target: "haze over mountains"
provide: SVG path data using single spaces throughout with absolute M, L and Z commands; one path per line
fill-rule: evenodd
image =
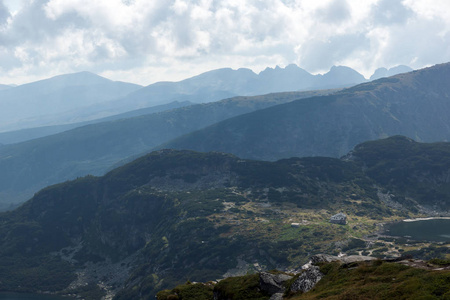
M 402 0 L 282 0 L 260 1 L 178 0 L 174 1 L 114 0 L 0 0 L 0 298 L 47 300 L 300 300 L 311 299 L 332 300 L 450 299 L 450 1 Z
M 59 125 L 36 127 L 4 132 L 0 132 L 0 144 L 12 144 L 34 139 L 55 134 L 79 127 L 86 126 L 86 125 L 110 121 L 134 117 L 168 110 L 185 106 L 194 104 L 188 101 L 181 102 L 176 101 L 166 104 L 153 106 L 151 107 L 134 110 L 119 114 L 103 118 L 88 121 L 73 123 Z
M 95 104 L 103 104 L 106 102 L 118 97 L 126 95 L 140 88 L 141 86 L 129 83 L 119 82 L 114 82 L 94 74 L 87 72 L 63 75 L 44 80 L 31 83 L 0 91 L 0 131 L 12 130 L 16 129 L 54 124 L 72 123 L 85 118 L 95 118 L 96 113 L 100 118 L 103 113 L 99 111 L 89 110 L 86 108 Z
M 90 174 L 100 175 L 117 163 L 124 159 L 141 154 L 150 150 L 160 144 L 182 135 L 231 117 L 267 107 L 319 94 L 327 94 L 332 91 L 325 90 L 321 91 L 282 93 L 250 97 L 238 97 L 210 103 L 194 105 L 140 116 L 88 125 L 57 134 L 16 144 L 0 146 L 0 198 L 5 206 L 25 200 L 38 190 L 48 185 Z
M 199 151 L 219 151 L 234 154 L 244 158 L 271 160 L 291 157 L 318 156 L 339 157 L 344 155 L 359 143 L 400 134 L 424 142 L 445 141 L 450 139 L 450 86 L 448 82 L 450 75 L 450 64 L 447 63 L 366 83 L 328 95 L 296 101 L 226 120 L 163 145 L 160 148 L 187 149 Z
M 313 96 L 331 94 L 332 90 L 323 90 L 315 92 L 283 93 L 251 98 L 238 98 L 220 102 L 170 110 L 182 106 L 186 106 L 190 102 L 170 102 L 175 100 L 188 99 L 201 102 L 207 99 L 214 100 L 213 94 L 219 98 L 231 94 L 239 93 L 248 94 L 316 86 L 326 87 L 339 86 L 365 80 L 363 76 L 348 67 L 334 67 L 325 75 L 312 75 L 293 64 L 285 68 L 266 69 L 258 75 L 247 69 L 232 70 L 228 69 L 215 70 L 180 82 L 170 83 L 157 83 L 144 88 L 119 82 L 114 82 L 87 72 L 60 76 L 46 80 L 10 89 L 8 95 L 21 95 L 22 103 L 32 100 L 32 94 L 37 97 L 48 96 L 41 99 L 55 102 L 54 109 L 60 113 L 48 118 L 44 116 L 36 117 L 36 122 L 46 122 L 55 116 L 67 120 L 90 118 L 102 111 L 121 111 L 120 106 L 126 103 L 128 108 L 168 102 L 164 104 L 108 117 L 78 123 L 32 128 L 11 132 L 0 133 L 0 144 L 20 143 L 12 145 L 4 145 L 0 147 L 0 192 L 3 208 L 25 200 L 39 189 L 48 185 L 88 174 L 100 175 L 117 163 L 148 151 L 159 145 L 181 136 L 236 116 L 294 100 Z M 264 160 L 295 155 L 289 152 L 262 156 Z M 89 105 L 90 99 L 105 89 L 110 89 L 102 98 L 95 100 L 97 105 Z M 306 155 L 319 155 L 336 148 L 331 146 L 326 149 L 313 149 Z M 118 100 L 111 100 L 118 89 L 122 89 L 120 93 L 132 92 Z M 218 147 L 223 143 L 236 143 L 227 137 L 212 148 Z M 275 111 L 267 112 L 275 118 L 286 118 Z M 258 130 L 247 141 L 259 139 Z M 262 121 L 267 126 L 272 122 L 270 117 Z M 206 139 L 195 147 L 201 147 L 210 141 Z M 62 112 L 79 104 L 83 107 Z M 254 149 L 248 148 L 244 151 L 257 152 L 257 145 Z M 60 95 L 68 95 L 69 104 Z M 192 147 L 173 144 L 173 147 Z M 55 135 L 52 135 L 69 129 L 73 130 Z M 280 143 L 278 147 L 287 147 L 285 143 Z M 84 88 L 88 89 L 81 93 L 75 93 Z M 22 95 L 22 91 L 29 91 L 27 95 Z M 268 147 L 265 151 L 277 151 Z M 241 128 L 237 128 L 235 133 L 239 134 Z M 249 121 L 253 117 L 243 116 Z M 50 89 L 45 86 L 54 84 Z M 241 143 L 243 147 L 247 147 L 246 143 Z M 38 112 L 45 111 L 41 107 Z M 1 103 L 8 103 L 8 99 Z M 39 105 L 33 102 L 34 107 Z
M 87 299 L 99 299 L 105 295 L 116 300 L 151 299 L 158 290 L 190 279 L 203 281 L 260 269 L 291 268 L 306 263 L 311 253 L 362 251 L 369 248 L 373 255 L 384 255 L 390 251 L 405 253 L 413 250 L 396 243 L 371 242 L 358 238 L 374 232 L 378 223 L 421 214 L 441 214 L 449 211 L 449 143 L 422 144 L 414 141 L 445 141 L 450 139 L 450 63 L 367 82 L 353 69 L 335 66 L 325 75 L 312 75 L 295 66 L 265 70 L 258 75 L 246 69 L 219 69 L 176 83 L 163 82 L 145 87 L 110 81 L 90 73 L 73 74 L 2 91 L 29 91 L 18 103 L 34 105 L 37 111 L 36 117 L 26 117 L 31 111 L 18 111 L 27 123 L 55 122 L 55 126 L 32 128 L 0 134 L 0 140 L 23 141 L 0 146 L 0 209 L 12 208 L 27 199 L 32 198 L 13 211 L 0 214 L 0 289 L 27 292 L 48 291 L 81 296 Z M 348 226 L 330 224 L 326 221 L 338 210 L 348 213 Z M 32 93 L 49 100 L 56 107 L 44 113 L 32 99 Z M 256 96 L 248 95 L 301 88 L 336 88 L 332 89 L 272 93 Z M 373 77 L 409 70 L 402 66 L 389 70 L 380 68 Z M 443 258 L 448 252 L 448 246 L 433 247 Z M 105 89 L 109 89 L 102 99 L 88 100 Z M 288 225 L 294 220 L 301 220 L 302 228 Z M 68 105 L 57 95 L 68 95 Z M 54 82 L 52 89 L 45 89 L 47 82 Z M 234 94 L 247 95 L 218 100 Z M 95 117 L 99 114 L 113 114 L 104 118 Z M 341 87 L 364 82 L 348 88 Z
M 295 65 L 290 65 L 285 68 L 276 67 L 275 69 L 269 68 L 257 74 L 249 69 L 242 68 L 237 70 L 227 69 L 221 69 L 210 71 L 188 79 L 178 82 L 161 82 L 151 85 L 132 93 L 126 97 L 126 101 L 127 105 L 143 106 L 148 106 L 181 99 L 199 103 L 205 102 L 209 102 L 234 96 L 243 96 L 258 95 L 278 92 L 340 88 L 367 81 L 362 75 L 350 68 L 346 67 L 334 67 L 327 73 L 323 75 L 313 75 Z
M 108 121 L 81 127 L 62 133 L 20 143 L 0 147 L 0 193 L 5 207 L 25 200 L 39 189 L 48 185 L 88 174 L 100 175 L 119 162 L 149 151 L 161 144 L 165 147 L 195 149 L 203 151 L 215 150 L 233 153 L 246 157 L 270 160 L 294 156 L 328 155 L 336 157 L 344 154 L 359 142 L 386 136 L 388 132 L 376 133 L 378 129 L 391 123 L 385 116 L 387 106 L 410 95 L 399 87 L 421 83 L 408 81 L 411 75 L 402 75 L 397 79 L 386 79 L 360 86 L 361 90 L 368 89 L 369 101 L 346 101 L 363 97 L 362 91 L 352 89 L 343 91 L 334 96 L 330 90 L 310 92 L 270 94 L 265 96 L 250 98 L 239 98 L 154 113 L 158 108 L 132 112 L 112 118 Z M 446 126 L 442 122 L 433 127 L 422 119 L 412 115 L 409 125 L 423 129 L 424 141 L 429 131 L 436 141 L 445 137 L 447 129 L 437 130 L 440 126 Z M 272 69 L 261 73 L 264 78 L 268 73 L 285 72 L 304 74 L 299 67 L 291 66 L 285 69 Z M 335 78 L 338 73 L 356 74 L 351 70 L 343 67 L 334 69 L 322 77 Z M 233 71 L 214 70 L 212 73 L 228 73 L 232 82 L 237 79 L 231 75 L 235 72 L 249 73 L 244 70 Z M 318 95 L 330 95 L 295 102 L 287 106 L 276 105 L 299 99 Z M 364 106 L 376 117 L 365 123 L 367 116 L 360 113 Z M 0 135 L 10 139 L 25 138 L 20 130 L 10 136 L 6 133 Z M 433 117 L 437 122 L 446 111 L 444 106 Z M 225 83 L 212 76 L 209 85 L 220 82 L 222 90 Z M 421 80 L 433 81 L 435 75 L 432 71 Z M 420 94 L 415 92 L 417 105 L 421 104 Z M 432 89 L 439 99 L 441 90 Z M 333 104 L 335 99 L 343 99 L 339 105 Z M 391 86 L 392 81 L 398 82 L 394 91 Z M 390 130 L 389 134 L 402 134 L 395 130 Z M 349 126 L 360 133 L 354 135 Z M 445 99 L 446 87 L 441 88 Z M 176 106 L 162 106 L 162 110 Z M 425 87 L 420 93 L 428 93 Z M 200 82 L 198 78 L 189 82 Z M 275 106 L 271 109 L 261 110 L 271 106 Z M 244 114 L 241 118 L 232 118 Z M 379 106 L 373 105 L 378 100 Z M 56 130 L 64 130 L 64 126 Z
M 12 86 L 8 85 L 0 84 L 0 90 L 4 90 L 12 88 Z
M 210 102 L 236 96 L 258 95 L 277 92 L 309 90 L 346 87 L 367 81 L 362 75 L 350 68 L 341 66 L 332 68 L 329 72 L 323 75 L 313 75 L 295 65 L 290 65 L 285 68 L 269 68 L 257 74 L 248 69 L 220 69 L 207 72 L 179 82 L 160 82 L 144 87 L 122 82 L 115 82 L 88 72 L 82 72 L 57 76 L 52 78 L 15 87 L 6 86 L 4 90 L 0 89 L 0 132 L 36 127 L 66 124 L 92 120 L 142 108 L 165 104 L 176 101 L 181 102 L 188 101 L 196 103 Z
M 379 79 L 384 77 L 388 77 L 403 73 L 405 73 L 413 71 L 413 69 L 407 66 L 403 65 L 400 65 L 389 69 L 382 67 L 384 68 L 378 68 L 370 78 L 370 80 L 374 80 Z

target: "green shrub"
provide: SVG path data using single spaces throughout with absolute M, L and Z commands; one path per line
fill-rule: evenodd
M 441 259 L 435 258 L 428 261 L 431 264 L 441 266 L 450 266 L 450 259 Z
M 200 283 L 193 284 L 188 281 L 186 284 L 178 286 L 172 290 L 164 290 L 157 293 L 157 299 L 160 300 L 209 300 L 213 298 L 213 289 L 212 285 Z
M 214 292 L 219 294 L 221 299 L 246 300 L 252 299 L 253 300 L 266 300 L 270 298 L 269 296 L 261 292 L 259 288 L 259 274 L 250 275 L 235 277 L 230 277 L 223 280 L 218 283 L 214 288 Z

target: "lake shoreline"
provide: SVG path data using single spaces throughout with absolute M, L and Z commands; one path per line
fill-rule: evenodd
M 450 220 L 450 217 L 424 217 L 426 218 L 421 218 L 405 219 L 401 221 L 406 222 L 413 222 L 420 221 L 435 220 L 439 219 L 446 220 Z
M 399 222 L 388 223 L 383 226 L 384 231 L 381 235 L 396 238 L 406 238 L 407 240 L 437 243 L 450 241 L 450 217 L 426 217 L 424 218 L 405 219 Z

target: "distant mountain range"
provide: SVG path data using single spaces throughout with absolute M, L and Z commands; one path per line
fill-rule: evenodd
M 385 68 L 378 68 L 370 78 L 370 80 L 374 80 L 379 79 L 384 77 L 388 77 L 403 73 L 405 73 L 413 71 L 413 69 L 407 66 L 403 65 L 400 65 L 389 69 Z
M 352 87 L 330 95 L 314 97 L 276 106 L 226 120 L 182 137 L 160 146 L 160 148 L 187 149 L 205 152 L 216 151 L 231 153 L 244 158 L 271 160 L 292 157 L 317 156 L 339 157 L 345 154 L 359 143 L 399 134 L 407 136 L 419 141 L 433 142 L 450 140 L 450 86 L 447 81 L 450 76 L 450 62 L 424 69 L 377 80 Z
M 9 85 L 0 84 L 0 90 L 5 90 L 13 87 Z
M 350 68 L 341 66 L 331 68 L 329 72 L 323 75 L 313 75 L 295 65 L 290 65 L 285 68 L 269 68 L 257 74 L 248 69 L 220 69 L 211 71 L 177 82 L 158 82 L 145 87 L 133 84 L 121 82 L 115 82 L 88 72 L 61 75 L 51 78 L 15 87 L 7 86 L 0 86 L 0 132 L 36 127 L 60 125 L 88 121 L 143 108 L 170 103 L 175 101 L 180 102 L 190 101 L 196 103 L 202 103 L 215 101 L 236 96 L 250 96 L 278 92 L 311 90 L 347 87 L 367 81 L 362 75 Z M 391 75 L 398 71 L 406 71 L 404 67 L 385 71 L 386 75 Z
M 167 104 L 153 106 L 148 108 L 144 108 L 102 118 L 82 122 L 51 126 L 35 127 L 0 133 L 0 144 L 11 144 L 18 143 L 63 132 L 72 129 L 92 124 L 128 118 L 159 112 L 191 105 L 194 104 L 187 101 L 181 102 L 175 101 Z
M 284 68 L 267 69 L 258 75 L 246 69 L 233 70 L 229 69 L 216 70 L 176 83 L 157 83 L 144 88 L 134 85 L 111 81 L 87 72 L 61 76 L 46 80 L 5 90 L 3 95 L 22 95 L 22 100 L 16 103 L 32 103 L 32 107 L 37 107 L 40 102 L 34 103 L 33 96 L 50 95 L 46 98 L 55 102 L 55 111 L 62 111 L 55 116 L 70 121 L 68 125 L 39 127 L 12 132 L 0 133 L 0 144 L 19 143 L 14 145 L 4 145 L 0 147 L 0 194 L 4 206 L 25 200 L 39 189 L 47 185 L 89 174 L 101 174 L 121 161 L 134 157 L 170 140 L 236 116 L 306 97 L 329 94 L 335 91 L 325 90 L 314 92 L 306 92 L 274 94 L 252 98 L 238 98 L 220 102 L 178 109 L 170 111 L 171 108 L 187 105 L 187 102 L 176 102 L 152 108 L 149 104 L 155 104 L 155 99 L 169 101 L 176 99 L 189 99 L 198 101 L 215 100 L 208 97 L 214 94 L 219 98 L 229 94 L 240 93 L 257 93 L 280 89 L 298 89 L 302 85 L 311 87 L 315 85 L 330 86 L 341 86 L 346 82 L 354 82 L 365 80 L 361 75 L 349 68 L 343 67 L 333 67 L 326 75 L 312 75 L 294 65 Z M 261 145 L 247 145 L 252 141 L 257 141 L 259 131 L 272 124 L 271 118 L 279 118 L 274 124 L 286 118 L 275 111 L 266 111 L 269 116 L 258 121 L 262 124 L 251 137 L 246 137 L 246 132 L 241 135 L 247 140 L 239 144 L 248 151 L 256 153 Z M 114 107 L 125 103 L 130 107 L 149 106 L 151 107 L 108 117 L 104 119 L 94 118 L 90 121 L 72 123 L 77 119 L 92 118 L 93 114 L 117 111 Z M 298 155 L 321 155 L 333 147 L 317 149 L 311 144 L 298 153 L 294 151 L 280 154 L 256 156 L 266 159 Z M 66 106 L 60 95 L 69 95 L 70 103 L 80 96 L 79 103 L 87 106 L 67 112 L 62 112 Z M 102 93 L 106 88 L 108 92 L 94 102 L 99 103 L 94 110 L 90 104 L 98 93 Z M 236 140 L 226 138 L 214 143 L 214 149 Z M 117 89 L 121 89 L 121 93 L 129 93 L 121 100 L 109 100 L 118 95 Z M 288 147 L 281 142 L 266 149 L 273 152 L 272 147 Z M 251 121 L 254 115 L 247 115 L 238 120 Z M 44 115 L 34 121 L 41 122 L 50 121 Z M 276 135 L 280 138 L 289 134 L 289 129 Z M 195 146 L 200 147 L 211 141 L 206 139 Z M 342 153 L 352 148 L 350 142 L 348 147 L 341 147 Z M 176 141 L 173 147 L 192 147 L 188 145 L 178 145 Z M 6 105 L 10 99 L 2 99 L 2 105 Z M 295 119 L 301 115 L 292 110 Z M 236 128 L 235 132 L 238 134 L 244 128 Z M 244 152 L 243 157 L 254 157 Z M 26 98 L 20 93 L 28 91 Z M 295 140 L 296 135 L 292 135 L 289 140 Z M 40 107 L 37 111 L 48 111 Z M 202 100 L 201 95 L 208 95 Z M 272 135 L 267 134 L 267 140 Z M 83 93 L 76 92 L 83 89 Z M 308 147 L 313 150 L 307 152 Z
M 329 90 L 314 92 L 306 92 L 271 94 L 259 97 L 239 98 L 165 111 L 131 118 L 119 117 L 111 121 L 88 125 L 50 136 L 0 147 L 0 193 L 4 208 L 25 200 L 41 187 L 88 174 L 99 175 L 117 164 L 149 151 L 154 147 L 228 152 L 247 158 L 270 160 L 296 156 L 329 156 L 338 157 L 347 153 L 358 143 L 397 134 L 402 134 L 423 141 L 447 140 L 450 136 L 449 123 L 448 85 L 446 81 L 449 71 L 449 65 L 440 65 L 435 67 L 378 80 L 335 93 Z M 331 73 L 350 70 L 343 68 L 334 68 Z M 294 66 L 285 69 L 298 70 Z M 13 137 L 18 138 L 18 132 Z
M 194 102 L 209 102 L 237 95 L 241 96 L 258 95 L 278 92 L 325 89 L 346 87 L 367 81 L 362 75 L 350 68 L 346 67 L 334 67 L 327 73 L 323 75 L 313 75 L 295 65 L 290 65 L 285 68 L 278 68 L 273 69 L 269 68 L 256 75 L 252 70 L 243 68 L 236 70 L 228 69 L 221 69 L 210 71 L 188 79 L 178 82 L 160 82 L 148 86 L 128 95 L 125 102 L 128 104 L 139 106 L 148 106 L 175 100 L 183 99 Z
M 244 97 L 238 97 L 205 104 L 200 104 L 127 118 L 121 118 L 110 121 L 87 125 L 57 134 L 23 142 L 0 147 L 0 203 L 3 209 L 13 203 L 18 203 L 24 201 L 41 188 L 49 185 L 89 174 L 99 175 L 126 158 L 133 157 L 149 151 L 160 144 L 182 135 L 235 116 L 271 106 L 311 96 L 330 93 L 334 91 L 322 91 L 281 93 L 262 96 Z
M 0 131 L 12 130 L 47 125 L 72 123 L 101 117 L 106 116 L 108 109 L 104 107 L 105 112 L 90 110 L 86 108 L 94 104 L 102 105 L 111 100 L 128 94 L 142 87 L 135 84 L 120 82 L 115 82 L 88 72 L 79 73 L 63 75 L 3 90 L 0 90 Z
M 159 82 L 148 86 L 136 91 L 110 105 L 123 109 L 124 102 L 129 107 L 139 108 L 165 103 L 169 101 L 189 101 L 199 103 L 210 102 L 234 96 L 247 96 L 290 91 L 300 91 L 339 88 L 347 87 L 368 81 L 364 77 L 364 76 L 349 67 L 339 66 L 332 67 L 328 73 L 313 75 L 298 66 L 292 64 L 284 68 L 267 68 L 258 74 L 248 69 L 243 68 L 236 70 L 228 68 L 214 70 L 177 82 Z M 390 73 L 385 75 L 392 75 L 411 70 L 401 67 L 391 69 Z

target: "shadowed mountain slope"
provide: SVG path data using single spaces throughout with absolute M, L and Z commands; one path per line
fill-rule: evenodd
M 69 124 L 39 127 L 23 129 L 15 131 L 4 132 L 0 133 L 0 144 L 12 144 L 34 139 L 55 134 L 86 125 L 128 118 L 159 112 L 191 105 L 191 102 L 178 102 L 177 101 L 170 103 L 136 110 L 95 120 Z
M 1 146 L 0 151 L 0 199 L 5 204 L 12 203 L 25 200 L 42 187 L 89 174 L 100 175 L 117 163 L 130 156 L 134 156 L 149 151 L 154 147 L 169 140 L 220 121 L 234 116 L 270 106 L 321 93 L 329 93 L 329 90 L 312 92 L 283 93 L 252 97 L 238 97 L 213 103 L 194 105 L 163 112 L 89 125 L 70 130 L 62 133 L 16 144 Z
M 362 75 L 347 67 L 334 67 L 327 73 L 323 75 L 313 75 L 295 65 L 290 65 L 285 68 L 268 68 L 259 74 L 247 69 L 232 70 L 228 68 L 209 71 L 193 77 L 177 82 L 158 82 L 145 87 L 128 83 L 112 81 L 89 72 L 84 72 L 62 75 L 43 80 L 5 89 L 0 88 L 0 131 L 4 132 L 30 128 L 55 126 L 89 121 L 119 114 L 129 111 L 176 102 L 186 102 L 203 103 L 216 101 L 236 96 L 251 96 L 279 92 L 311 90 L 346 87 L 366 81 Z
M 298 156 L 326 156 L 339 157 L 345 154 L 359 143 L 399 134 L 407 136 L 419 141 L 445 141 L 450 139 L 450 64 L 443 64 L 428 68 L 366 83 L 329 95 L 300 100 L 229 119 L 160 146 L 159 148 L 188 149 L 199 151 L 219 151 L 231 153 L 246 158 L 269 160 Z

